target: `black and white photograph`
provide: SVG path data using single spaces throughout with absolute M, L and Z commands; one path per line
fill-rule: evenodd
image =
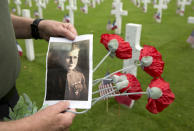
M 70 106 L 74 108 L 88 108 L 90 104 L 88 106 L 88 103 L 90 103 L 91 96 L 92 80 L 92 72 L 91 68 L 92 63 L 91 59 L 92 59 L 91 55 L 92 51 L 92 43 L 91 45 L 92 39 L 92 35 L 82 35 L 84 36 L 79 36 L 73 41 L 68 40 L 63 38 L 52 38 L 50 39 L 48 51 L 47 56 L 47 71 L 46 78 L 45 99 L 45 103 L 50 105 L 55 103 L 58 101 L 62 100 L 66 100 L 70 101 Z

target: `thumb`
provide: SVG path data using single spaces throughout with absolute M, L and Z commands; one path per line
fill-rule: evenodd
M 68 101 L 60 101 L 62 102 L 58 102 L 57 104 L 51 106 L 50 109 L 56 112 L 56 113 L 60 113 L 68 109 L 69 105 L 70 105 Z

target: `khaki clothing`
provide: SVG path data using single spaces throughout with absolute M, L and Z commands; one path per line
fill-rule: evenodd
M 8 4 L 7 0 L 0 0 L 0 41 L 0 99 L 4 97 L 13 87 L 14 85 L 19 72 L 20 67 L 20 63 L 17 49 L 16 44 L 15 36 L 12 23 L 11 24 L 11 20 L 9 12 Z
M 69 71 L 67 74 L 66 86 L 65 91 L 65 99 L 72 100 L 87 100 L 88 98 L 88 90 L 85 82 L 85 78 L 83 74 L 81 72 L 75 71 Z
M 63 67 L 57 66 L 53 66 L 55 67 L 50 67 L 48 68 L 47 77 L 47 89 L 46 100 L 88 100 L 88 88 L 87 88 L 84 75 L 80 72 L 76 71 L 67 72 Z

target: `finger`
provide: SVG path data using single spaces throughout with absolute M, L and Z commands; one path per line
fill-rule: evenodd
M 67 110 L 71 111 L 70 112 L 66 111 L 67 112 L 63 112 L 64 117 L 65 116 L 72 117 L 74 118 L 76 114 L 71 112 L 75 112 L 77 111 L 73 108 L 68 108 Z
M 75 28 L 72 24 L 68 23 L 66 28 L 76 35 L 77 37 L 78 34 Z
M 67 39 L 74 40 L 76 37 L 76 35 L 66 28 L 62 27 L 61 32 L 60 30 L 59 35 L 67 38 Z
M 76 109 L 74 108 L 69 108 L 67 109 L 73 112 L 77 112 L 76 111 Z M 74 113 L 74 114 L 75 114 L 76 113 Z
M 65 127 L 69 127 L 72 123 L 73 120 L 76 115 L 75 113 L 67 112 L 63 113 L 61 113 L 61 115 L 63 118 L 64 123 Z M 75 111 L 75 109 L 70 109 L 71 111 Z
M 69 105 L 69 102 L 67 101 L 63 102 L 65 101 L 60 101 L 62 102 L 58 102 L 57 104 L 51 106 L 50 109 L 57 113 L 60 113 L 68 109 Z

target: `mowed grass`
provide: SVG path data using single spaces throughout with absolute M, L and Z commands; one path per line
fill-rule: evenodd
M 126 108 L 117 104 L 114 99 L 109 99 L 108 104 L 108 113 L 107 108 L 106 101 L 98 102 L 87 114 L 77 115 L 70 130 L 81 131 L 117 131 L 121 130 L 126 131 L 126 130 L 145 131 L 189 131 L 194 130 L 194 94 L 193 96 L 194 88 L 194 51 L 186 41 L 186 40 L 194 28 L 194 24 L 187 24 L 187 16 L 194 16 L 194 11 L 192 8 L 194 5 L 194 1 L 191 6 L 186 6 L 185 12 L 185 16 L 182 17 L 176 14 L 176 1 L 172 0 L 168 5 L 168 9 L 163 11 L 162 23 L 160 24 L 156 23 L 153 16 L 156 11 L 151 3 L 148 6 L 148 13 L 143 13 L 142 9 L 135 6 L 133 4 L 130 0 L 122 0 L 124 4 L 123 9 L 128 11 L 128 16 L 123 16 L 122 31 L 121 37 L 125 38 L 125 25 L 128 23 L 142 24 L 141 45 L 150 45 L 155 46 L 162 55 L 165 63 L 165 68 L 162 76 L 164 80 L 170 83 L 170 86 L 176 97 L 175 101 L 167 108 L 162 112 L 156 115 L 149 113 L 145 108 L 147 101 L 147 96 L 143 96 L 140 100 L 136 101 L 134 107 L 131 109 Z M 17 87 L 20 94 L 26 93 L 38 104 L 39 108 L 42 104 L 44 97 L 46 62 L 47 42 L 43 40 L 38 40 L 34 41 L 36 59 L 32 62 L 27 61 L 25 54 L 25 45 L 23 40 L 18 40 L 24 50 L 24 54 L 21 58 L 21 72 L 17 82 Z M 100 42 L 99 42 L 101 34 L 105 33 L 115 33 L 111 31 L 109 32 L 106 31 L 106 25 L 109 20 L 113 21 L 115 17 L 109 14 L 112 8 L 112 0 L 103 0 L 105 1 L 95 8 L 89 7 L 89 14 L 85 14 L 80 11 L 80 7 L 84 5 L 78 0 L 78 9 L 75 13 L 75 26 L 79 34 L 93 34 L 94 36 L 93 62 L 94 66 L 101 60 L 107 52 Z M 95 79 L 104 76 L 107 71 L 112 72 L 121 68 L 122 68 L 122 60 L 115 58 L 108 58 L 93 76 Z M 51 0 L 47 6 L 47 9 L 43 9 L 43 14 L 45 19 L 52 19 L 62 21 L 64 15 L 68 13 L 67 10 L 63 12 L 59 10 L 53 0 Z M 141 84 L 143 90 L 145 91 L 152 78 L 139 68 L 138 71 L 138 78 Z M 31 16 L 33 16 L 33 11 L 37 9 L 34 2 L 31 10 Z M 29 8 L 24 3 L 21 8 Z M 10 4 L 10 8 L 14 7 L 14 3 Z

